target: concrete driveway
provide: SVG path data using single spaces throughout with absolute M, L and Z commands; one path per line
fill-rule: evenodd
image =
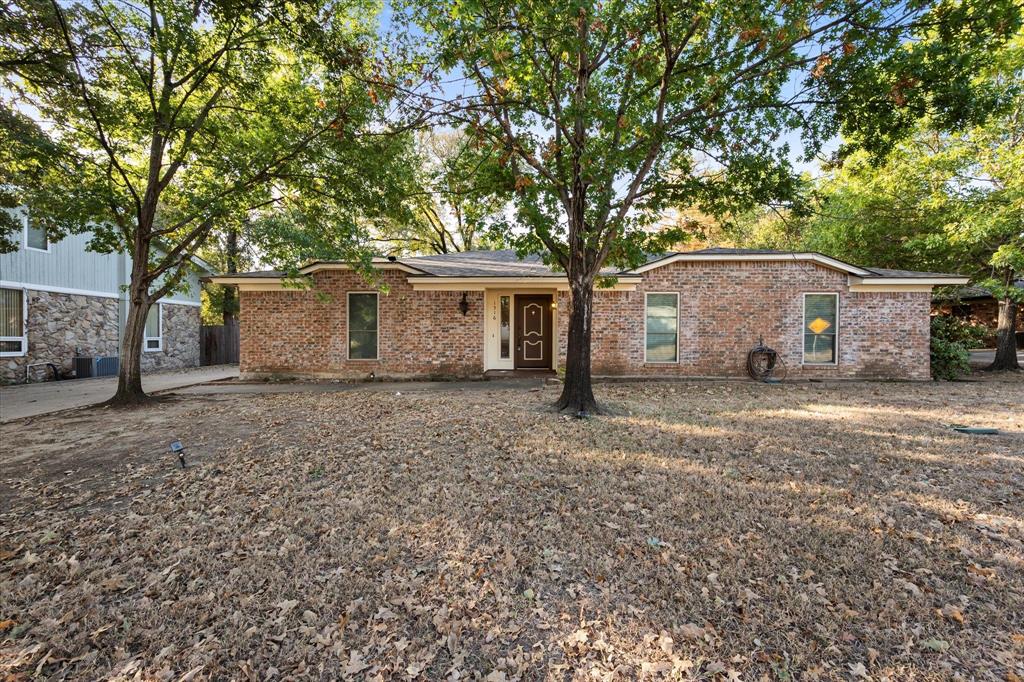
M 976 349 L 970 351 L 970 362 L 971 366 L 976 368 L 988 366 L 995 360 L 995 349 Z M 1024 367 L 1024 350 L 1018 350 L 1017 357 L 1020 364 Z
M 0 422 L 6 422 L 11 420 L 96 404 L 107 400 L 116 392 L 117 377 L 90 379 L 56 381 L 0 387 Z M 152 393 L 214 381 L 238 377 L 238 365 L 220 365 L 185 370 L 144 374 L 142 383 L 145 391 Z

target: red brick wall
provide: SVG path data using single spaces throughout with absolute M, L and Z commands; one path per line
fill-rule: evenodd
M 989 333 L 981 342 L 981 346 L 991 348 L 996 345 L 996 335 L 998 324 L 999 303 L 994 298 L 971 299 L 962 303 L 944 302 L 933 305 L 932 311 L 937 314 L 952 315 L 970 323 L 985 327 Z M 1024 340 L 1021 335 L 1024 334 L 1024 315 L 1018 313 L 1016 330 L 1018 337 L 1018 348 L 1024 348 Z
M 929 376 L 929 293 L 850 293 L 845 274 L 804 262 L 704 262 L 670 264 L 647 273 L 635 292 L 600 291 L 595 298 L 593 349 L 593 367 L 595 375 L 745 376 L 746 354 L 760 336 L 781 354 L 791 377 L 877 377 L 927 380 Z M 457 308 L 462 292 L 413 292 L 403 272 L 382 271 L 382 279 L 391 289 L 380 296 L 378 361 L 347 360 L 346 292 L 373 289 L 352 271 L 332 270 L 314 275 L 319 295 L 311 291 L 248 291 L 241 294 L 241 371 L 247 375 L 291 374 L 361 378 L 372 372 L 381 377 L 436 376 L 478 376 L 483 370 L 483 293 L 468 292 L 469 313 L 464 317 Z M 839 292 L 839 362 L 837 366 L 802 366 L 803 292 Z M 645 292 L 679 292 L 679 363 L 647 365 L 644 361 Z M 568 293 L 559 293 L 558 337 L 559 363 L 564 364 L 569 306 Z
M 673 263 L 648 272 L 634 292 L 602 292 L 595 297 L 592 367 L 596 375 L 745 376 L 746 355 L 762 335 L 766 344 L 780 353 L 791 377 L 875 377 L 917 379 L 929 379 L 929 318 L 930 296 L 927 292 L 873 293 L 850 293 L 846 275 L 808 262 L 705 262 Z M 839 294 L 839 362 L 837 366 L 802 365 L 803 292 L 833 292 Z M 679 292 L 679 362 L 674 364 L 647 364 L 644 360 L 645 292 Z M 564 364 L 569 306 L 567 294 L 559 299 L 559 362 Z
M 347 360 L 347 291 L 373 291 L 357 273 L 345 270 L 326 270 L 314 274 L 316 291 L 242 291 L 240 299 L 240 364 L 243 375 L 296 375 L 355 378 L 365 378 L 372 372 L 381 377 L 434 376 L 477 376 L 483 372 L 483 292 L 468 292 L 469 312 L 464 317 L 459 310 L 460 292 L 413 292 L 403 272 L 382 270 L 381 277 L 390 290 L 379 295 L 378 360 Z

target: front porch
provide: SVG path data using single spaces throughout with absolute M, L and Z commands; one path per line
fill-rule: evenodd
M 483 379 L 487 381 L 509 379 L 533 379 L 552 378 L 557 376 L 556 370 L 550 369 L 493 369 L 487 370 L 483 373 Z
M 486 377 L 488 372 L 532 372 L 543 371 L 552 372 L 557 369 L 557 348 L 556 343 L 558 324 L 557 290 L 553 289 L 484 289 L 484 368 Z

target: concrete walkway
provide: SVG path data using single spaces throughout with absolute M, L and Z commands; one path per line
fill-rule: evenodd
M 970 351 L 970 362 L 971 366 L 977 368 L 986 366 L 992 363 L 995 358 L 995 349 L 975 349 Z M 1017 357 L 1020 364 L 1024 367 L 1024 350 L 1018 350 Z
M 117 377 L 56 381 L 0 387 L 0 422 L 2 422 L 100 403 L 112 397 L 117 387 Z M 170 372 L 148 373 L 143 375 L 143 387 L 146 392 L 152 393 L 204 383 L 238 377 L 238 365 L 220 365 Z
M 424 380 L 369 382 L 322 381 L 242 382 L 231 381 L 222 383 L 195 385 L 172 392 L 177 395 L 274 394 L 285 393 L 331 393 L 355 391 L 374 392 L 411 393 L 446 391 L 483 391 L 505 389 L 538 389 L 544 386 L 544 376 L 535 378 L 509 378 L 493 380 L 475 380 L 438 381 Z

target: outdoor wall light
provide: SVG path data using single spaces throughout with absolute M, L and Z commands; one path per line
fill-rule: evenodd
M 467 299 L 467 293 L 463 292 L 461 299 L 458 305 L 459 309 L 463 316 L 467 315 L 469 308 L 469 303 Z
M 185 449 L 180 440 L 176 440 L 170 443 L 169 450 L 173 455 L 177 455 L 182 469 L 184 469 L 186 465 L 185 460 Z

